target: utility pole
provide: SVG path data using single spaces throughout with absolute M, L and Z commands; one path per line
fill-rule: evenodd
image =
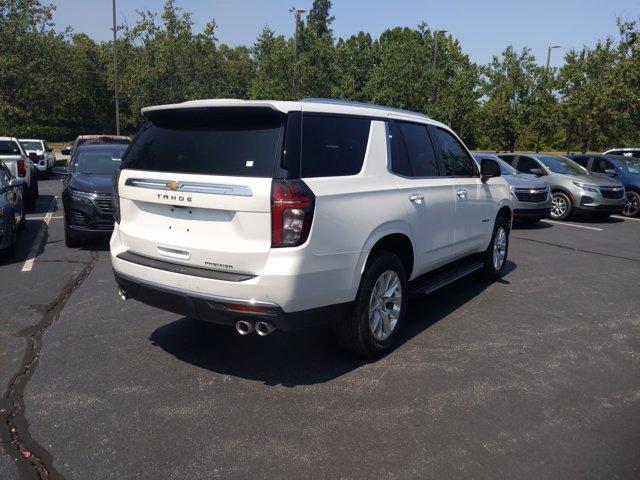
M 114 73 L 114 86 L 115 106 L 116 128 L 116 135 L 120 135 L 119 105 L 118 73 L 117 66 L 117 58 L 116 37 L 117 33 L 116 24 L 116 0 L 112 0 L 113 20 L 113 51 Z
M 548 84 L 550 68 L 550 63 L 551 53 L 553 49 L 561 48 L 561 45 L 548 45 L 545 73 L 545 89 Z M 538 153 L 540 148 L 541 132 L 539 127 L 538 129 L 535 145 L 535 152 Z
M 289 11 L 294 14 L 295 28 L 295 40 L 294 57 L 293 84 L 293 98 L 297 100 L 298 98 L 297 75 L 298 51 L 299 32 L 300 20 L 300 16 L 307 11 L 303 9 L 299 9 L 294 6 L 293 5 Z

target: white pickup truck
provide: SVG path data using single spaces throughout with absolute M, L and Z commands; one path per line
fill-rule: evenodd
M 41 174 L 46 177 L 55 164 L 56 158 L 52 148 L 48 145 L 46 141 L 42 139 L 19 139 L 20 144 L 26 152 L 30 159 L 34 162 L 36 167 Z M 31 157 L 35 154 L 35 159 Z
M 23 148 L 15 137 L 0 137 L 0 161 L 5 164 L 16 178 L 20 178 L 24 180 L 24 202 L 26 210 L 34 210 L 36 207 L 36 201 L 39 195 L 36 168 L 33 162 L 31 161 Z

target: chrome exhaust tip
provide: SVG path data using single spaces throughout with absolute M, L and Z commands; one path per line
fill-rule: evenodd
M 254 325 L 250 322 L 245 320 L 240 320 L 236 322 L 235 327 L 237 332 L 241 335 L 246 335 L 252 333 L 254 329 Z
M 119 298 L 124 301 L 128 299 L 129 297 L 128 295 L 123 288 L 119 285 L 118 284 L 117 290 Z
M 276 329 L 270 323 L 259 321 L 260 322 L 256 322 L 255 327 L 257 333 L 261 336 L 266 336 L 273 332 Z

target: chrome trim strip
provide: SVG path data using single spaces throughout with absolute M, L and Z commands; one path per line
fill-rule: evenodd
M 212 301 L 224 303 L 229 303 L 241 305 L 256 306 L 261 306 L 275 308 L 281 308 L 278 304 L 271 302 L 255 300 L 250 300 L 207 294 L 200 292 L 194 292 L 149 281 L 136 278 L 118 271 L 114 267 L 114 272 L 126 280 L 169 292 Z
M 176 189 L 172 189 L 166 186 L 170 181 L 165 180 L 128 178 L 125 182 L 125 186 L 171 191 L 175 192 L 198 193 L 219 195 L 240 196 L 251 197 L 252 193 L 249 186 L 218 184 L 203 183 L 193 182 L 178 182 L 181 186 Z

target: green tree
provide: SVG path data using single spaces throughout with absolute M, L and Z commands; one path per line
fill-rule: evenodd
M 293 42 L 287 42 L 283 36 L 276 36 L 273 31 L 265 27 L 260 34 L 252 49 L 255 66 L 255 75 L 250 90 L 251 97 L 259 99 L 291 99 L 294 57 L 294 47 Z

